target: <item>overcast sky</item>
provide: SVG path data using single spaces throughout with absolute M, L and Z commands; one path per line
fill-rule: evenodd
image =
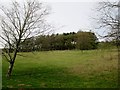
M 46 4 L 50 6 L 51 8 L 51 13 L 46 19 L 49 23 L 56 27 L 56 31 L 55 29 L 54 33 L 72 32 L 74 32 L 72 31 L 76 32 L 80 29 L 83 30 L 87 30 L 87 31 L 91 29 L 93 30 L 93 23 L 91 22 L 91 18 L 94 14 L 92 10 L 94 7 L 95 9 L 95 3 L 97 2 L 94 2 L 99 0 L 41 0 L 47 2 Z M 0 2 L 4 3 L 4 5 L 10 4 L 8 3 L 12 0 L 2 0 L 4 1 L 0 1 Z M 17 1 L 21 2 L 24 0 L 18 0 Z
M 76 32 L 80 29 L 85 30 L 93 29 L 92 28 L 91 18 L 89 18 L 93 15 L 92 10 L 94 6 L 95 2 L 52 2 L 48 4 L 52 7 L 50 8 L 52 8 L 51 13 L 48 17 L 47 20 L 51 23 L 55 24 L 55 26 L 59 28 L 59 27 L 63 26 L 63 27 L 55 31 L 55 33 L 71 32 Z
M 93 19 L 90 18 L 95 16 L 95 13 L 94 8 L 97 6 L 95 6 L 98 1 L 101 1 L 99 0 L 41 0 L 47 2 L 47 6 L 48 4 L 51 8 L 51 13 L 47 18 L 46 20 L 50 23 L 57 28 L 54 32 L 55 33 L 72 32 L 77 32 L 79 30 L 87 31 L 91 30 L 95 32 L 96 34 L 96 32 L 102 34 L 102 31 L 96 31 L 94 25 L 95 27 L 95 23 L 91 20 Z M 0 3 L 3 3 L 5 5 L 9 4 L 10 0 L 0 0 Z M 22 2 L 22 0 L 18 0 L 16 1 Z

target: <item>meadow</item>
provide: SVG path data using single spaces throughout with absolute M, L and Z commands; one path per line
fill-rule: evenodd
M 17 56 L 17 57 L 13 71 L 11 78 L 6 78 L 6 75 L 8 67 L 8 61 L 7 63 L 3 57 L 2 64 L 2 87 L 5 88 L 117 88 L 118 82 L 118 58 L 117 51 L 113 49 L 109 50 L 88 50 L 84 51 L 76 50 L 54 51 L 45 51 L 30 53 L 32 52 L 26 52 L 18 53 L 24 56 Z

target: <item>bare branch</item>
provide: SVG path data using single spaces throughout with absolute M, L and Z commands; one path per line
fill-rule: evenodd
M 17 55 L 18 55 L 19 48 L 20 44 L 26 40 L 27 38 L 39 35 L 39 34 L 48 30 L 51 29 L 50 27 L 46 26 L 45 19 L 44 19 L 49 13 L 49 12 L 48 8 L 38 1 L 35 0 L 31 1 L 28 0 L 23 3 L 23 5 L 18 3 L 17 1 L 13 2 L 11 6 L 12 7 L 5 7 L 5 5 L 0 7 L 0 9 L 3 13 L 4 14 L 0 15 L 0 23 L 2 31 L 2 35 L 0 35 L 0 38 L 5 42 L 4 49 L 4 55 L 8 62 L 10 63 L 11 67 L 8 72 L 8 74 L 10 74 L 14 63 Z

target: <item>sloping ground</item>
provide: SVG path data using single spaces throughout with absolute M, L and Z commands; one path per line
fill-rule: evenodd
M 9 79 L 6 78 L 5 75 L 7 71 L 8 65 L 6 61 L 4 59 L 3 62 L 3 88 L 115 88 L 117 87 L 118 79 L 118 71 L 117 73 L 118 66 L 117 51 L 115 50 L 93 50 L 89 51 L 47 51 L 41 52 L 27 53 L 19 53 L 21 54 L 25 56 L 25 57 L 18 56 L 14 68 L 12 77 Z

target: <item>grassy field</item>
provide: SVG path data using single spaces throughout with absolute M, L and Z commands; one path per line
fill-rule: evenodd
M 2 61 L 3 67 L 3 71 L 2 75 L 3 80 L 2 87 L 5 88 L 115 88 L 117 87 L 118 79 L 118 74 L 117 70 L 118 66 L 117 67 L 118 62 L 117 57 L 117 51 L 115 50 L 99 50 L 81 51 L 77 51 L 73 50 L 75 51 L 47 51 L 30 53 L 20 53 L 26 57 L 24 57 L 18 56 L 15 63 L 15 67 L 14 68 L 12 77 L 10 79 L 6 78 L 6 74 L 8 67 L 8 63 L 4 60 Z

